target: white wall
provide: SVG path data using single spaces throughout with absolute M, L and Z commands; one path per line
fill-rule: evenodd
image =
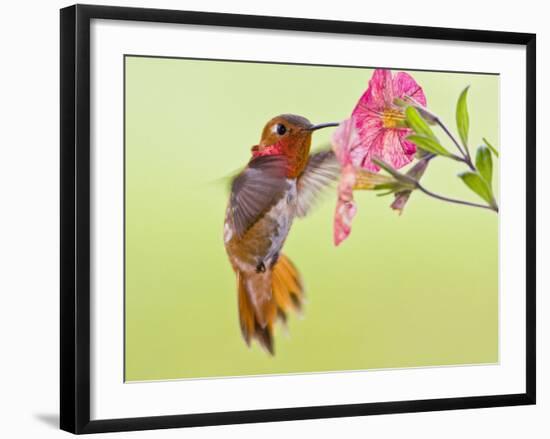
M 59 437 L 66 434 L 57 431 L 58 391 L 58 207 L 58 102 L 58 9 L 71 3 L 60 1 L 27 1 L 3 3 L 0 18 L 0 298 L 0 437 Z M 548 367 L 548 338 L 550 327 L 542 318 L 550 309 L 542 294 L 550 287 L 550 252 L 542 247 L 550 245 L 549 233 L 543 225 L 550 220 L 550 210 L 544 203 L 550 192 L 550 173 L 542 176 L 542 165 L 550 155 L 543 147 L 549 140 L 544 128 L 550 113 L 543 105 L 550 100 L 550 90 L 544 78 L 549 76 L 548 59 L 550 36 L 544 2 L 531 0 L 513 2 L 514 8 L 505 6 L 503 1 L 463 0 L 459 2 L 397 0 L 376 2 L 365 0 L 340 0 L 329 2 L 282 0 L 267 2 L 240 0 L 139 1 L 105 0 L 99 4 L 105 4 L 335 19 L 390 23 L 532 32 L 538 33 L 538 170 L 538 250 L 539 328 L 538 335 L 539 369 L 537 406 L 310 421 L 119 434 L 112 437 L 174 437 L 205 438 L 223 437 L 258 438 L 312 436 L 326 437 L 443 438 L 519 437 L 542 438 L 550 435 L 550 383 L 543 369 Z

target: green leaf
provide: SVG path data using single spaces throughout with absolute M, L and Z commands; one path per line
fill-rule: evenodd
M 476 156 L 475 165 L 479 173 L 485 180 L 491 189 L 492 183 L 492 178 L 493 170 L 492 157 L 491 152 L 488 147 L 484 146 L 480 146 L 477 150 Z
M 490 143 L 489 142 L 486 138 L 484 138 L 482 139 L 485 144 L 498 159 L 499 155 L 499 154 L 495 147 Z
M 469 88 L 469 86 L 464 89 L 460 95 L 457 103 L 456 114 L 456 122 L 458 131 L 463 145 L 467 150 L 468 142 L 469 122 L 469 118 L 467 106 L 467 95 Z
M 417 135 L 410 135 L 406 139 L 416 144 L 420 148 L 428 152 L 449 157 L 452 157 L 452 154 L 448 151 L 434 139 L 428 137 Z
M 494 207 L 496 204 L 493 197 L 491 189 L 488 185 L 486 181 L 478 174 L 473 172 L 468 171 L 462 173 L 458 175 L 469 188 L 484 200 L 490 205 Z
M 415 107 L 409 106 L 405 111 L 406 119 L 408 126 L 414 130 L 416 134 L 429 138 L 437 142 L 437 138 L 435 136 L 433 132 L 420 113 Z

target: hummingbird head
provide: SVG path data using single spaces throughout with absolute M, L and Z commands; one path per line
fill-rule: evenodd
M 288 114 L 284 114 L 275 117 L 268 121 L 263 130 L 259 144 L 252 147 L 252 154 L 254 158 L 257 157 L 275 155 L 281 155 L 287 157 L 288 177 L 296 177 L 301 173 L 307 162 L 311 145 L 311 139 L 313 131 L 322 128 L 334 126 L 338 126 L 338 123 L 330 123 L 314 125 L 306 118 L 298 115 Z

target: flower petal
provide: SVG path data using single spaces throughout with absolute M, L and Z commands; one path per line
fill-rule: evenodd
M 377 135 L 377 132 L 383 128 L 383 123 L 382 118 L 377 114 L 372 112 L 361 116 L 356 115 L 351 117 L 358 132 L 358 141 L 357 143 L 365 149 L 368 149 L 371 143 Z
M 398 169 L 408 164 L 413 160 L 416 149 L 412 150 L 408 149 L 408 154 L 404 149 L 402 142 L 406 142 L 404 139 L 404 134 L 399 130 L 385 130 L 385 136 L 384 136 L 381 154 L 378 158 L 380 158 L 387 163 L 396 169 Z M 409 148 L 410 141 L 407 146 Z
M 356 213 L 356 205 L 353 199 L 353 188 L 355 184 L 355 172 L 352 165 L 347 165 L 342 170 L 340 182 L 338 188 L 338 198 L 334 216 L 333 235 L 334 243 L 337 246 L 351 234 L 351 222 Z
M 373 112 L 381 111 L 393 103 L 393 92 L 391 71 L 386 69 L 376 69 L 371 78 L 367 89 L 360 99 L 352 113 L 352 116 L 358 119 L 362 119 Z
M 356 213 L 356 206 L 354 201 L 346 202 L 342 202 L 339 200 L 336 207 L 334 223 L 334 244 L 337 246 L 343 242 L 351 233 L 351 224 L 352 220 Z
M 380 153 L 382 145 L 381 143 L 384 135 L 383 123 L 379 117 L 370 115 L 362 120 L 354 120 L 356 126 L 358 126 L 358 140 L 356 144 L 349 152 L 350 161 L 354 166 L 376 172 L 380 169 L 370 162 L 374 152 Z
M 382 129 L 372 144 L 368 154 L 364 158 L 362 165 L 363 168 L 377 172 L 381 169 L 371 161 L 374 158 L 378 158 L 391 165 L 394 169 L 399 169 L 408 164 L 413 160 L 416 152 L 416 145 L 405 138 L 410 134 L 410 130 L 406 129 L 394 130 L 396 129 Z
M 415 154 L 417 149 L 415 144 L 412 142 L 406 139 L 406 137 L 413 133 L 412 130 L 408 129 L 404 129 L 399 131 L 399 135 L 402 148 L 404 153 L 407 155 L 411 156 Z
M 390 207 L 398 212 L 399 215 L 401 215 L 404 208 L 411 194 L 411 191 L 404 191 L 396 194 L 395 195 L 395 199 L 391 205 Z
M 341 165 L 344 166 L 350 163 L 350 152 L 357 144 L 359 140 L 355 126 L 351 119 L 346 119 L 337 127 L 332 136 L 332 147 L 335 154 Z
M 359 101 L 351 115 L 357 130 L 357 139 L 347 143 L 346 163 L 350 161 L 356 166 L 376 173 L 381 169 L 372 162 L 372 158 L 377 157 L 387 162 L 397 169 L 411 162 L 417 146 L 405 139 L 412 131 L 405 128 L 385 127 L 383 119 L 386 112 L 399 111 L 393 102 L 394 97 L 403 97 L 408 96 L 414 99 L 421 105 L 425 105 L 426 101 L 422 88 L 418 84 L 408 73 L 398 72 L 393 78 L 390 70 L 377 68 L 370 79 L 368 88 Z
M 406 96 L 413 98 L 417 102 L 423 106 L 426 106 L 426 98 L 422 88 L 408 73 L 404 72 L 398 72 L 393 79 L 393 93 L 394 97 L 398 98 L 402 98 Z
M 368 145 L 368 147 L 362 148 L 358 148 L 352 152 L 352 163 L 363 169 L 374 172 L 378 172 L 380 168 L 372 162 L 372 158 L 377 157 L 381 158 L 384 154 L 385 140 L 387 130 L 381 128 L 378 130 L 373 130 L 366 136 L 364 144 Z

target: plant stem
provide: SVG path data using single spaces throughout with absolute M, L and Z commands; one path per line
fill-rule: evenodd
M 482 208 L 494 211 L 498 213 L 499 209 L 496 207 L 475 203 L 470 202 L 462 200 L 456 199 L 451 198 L 434 193 L 430 191 L 424 187 L 417 181 L 417 188 L 424 193 L 429 196 L 438 199 L 442 201 L 474 207 Z
M 468 150 L 466 147 L 466 152 L 461 148 L 460 144 L 447 127 L 439 118 L 440 117 L 435 116 L 435 121 L 442 129 L 452 141 L 458 149 L 464 158 L 464 162 L 472 171 L 476 172 L 476 169 L 472 163 L 470 155 Z

